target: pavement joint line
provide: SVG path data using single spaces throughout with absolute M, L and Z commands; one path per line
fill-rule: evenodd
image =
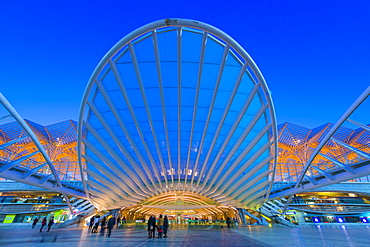
M 215 226 L 210 226 L 205 229 L 208 230 L 209 230 Z

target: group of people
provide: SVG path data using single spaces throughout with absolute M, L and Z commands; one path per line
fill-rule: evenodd
M 47 221 L 47 217 L 44 217 L 44 218 L 41 223 L 40 233 L 41 231 L 42 233 L 42 229 L 47 225 L 48 227 L 47 232 L 51 231 L 50 230 L 50 229 L 54 223 L 54 217 L 51 217 L 48 223 Z M 36 217 L 33 221 L 32 225 L 32 229 L 34 229 L 36 225 L 39 221 L 38 217 L 37 219 Z
M 169 222 L 167 216 L 164 216 L 163 218 L 162 214 L 160 214 L 158 219 L 158 223 L 154 215 L 151 215 L 148 221 L 148 238 L 155 238 L 155 232 L 157 229 L 158 234 L 158 238 L 167 238 L 167 234 L 169 225 Z
M 111 233 L 113 228 L 116 223 L 116 219 L 113 215 L 109 218 L 105 217 L 105 215 L 102 219 L 99 215 L 96 216 L 90 217 L 89 230 L 91 230 L 91 233 L 98 233 L 98 228 L 100 224 L 100 236 L 104 236 L 106 228 L 108 230 L 106 235 L 109 237 L 110 237 Z

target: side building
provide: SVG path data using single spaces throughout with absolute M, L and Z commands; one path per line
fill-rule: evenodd
M 0 223 L 27 223 L 31 222 L 36 218 L 40 219 L 45 217 L 49 218 L 53 216 L 56 222 L 64 222 L 72 217 L 71 211 L 65 198 L 62 194 L 55 191 L 42 188 L 43 183 L 52 178 L 49 167 L 47 166 L 41 153 L 36 152 L 37 148 L 34 142 L 30 141 L 26 131 L 15 121 L 11 121 L 0 126 Z M 47 126 L 43 126 L 28 120 L 24 120 L 33 132 L 34 132 L 51 159 L 52 163 L 56 170 L 61 181 L 83 191 L 82 186 L 80 169 L 77 162 L 76 145 L 76 121 L 69 120 Z M 42 178 L 39 182 L 40 187 L 31 185 L 2 178 L 1 174 L 5 174 L 11 168 L 20 171 L 30 171 L 24 173 L 23 180 L 32 175 Z M 68 200 L 72 204 L 74 215 L 93 207 L 88 201 L 74 196 L 68 196 Z

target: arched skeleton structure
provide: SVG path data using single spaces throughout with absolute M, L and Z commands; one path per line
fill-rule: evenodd
M 276 158 L 277 136 L 275 115 L 270 93 L 262 75 L 253 61 L 241 46 L 225 33 L 207 24 L 191 20 L 175 19 L 167 19 L 148 24 L 130 33 L 115 45 L 103 58 L 93 73 L 87 86 L 81 106 L 78 130 L 78 143 L 79 161 L 86 160 L 86 169 L 81 168 L 88 176 L 84 182 L 86 191 L 92 203 L 102 208 L 111 208 L 140 205 L 149 199 L 172 194 L 193 194 L 212 200 L 218 205 L 245 207 L 263 203 L 268 197 L 272 182 Z M 185 200 L 185 205 L 191 200 Z

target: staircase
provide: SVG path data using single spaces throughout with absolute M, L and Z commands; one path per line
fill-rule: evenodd
M 293 227 L 291 228 L 297 227 L 297 226 L 288 220 L 285 219 L 282 214 L 283 210 L 281 207 L 284 207 L 284 203 L 282 201 L 287 200 L 283 197 L 280 202 L 280 200 L 275 199 L 265 202 L 265 204 L 259 209 L 260 213 L 267 217 L 271 219 L 272 223 L 287 227 Z

